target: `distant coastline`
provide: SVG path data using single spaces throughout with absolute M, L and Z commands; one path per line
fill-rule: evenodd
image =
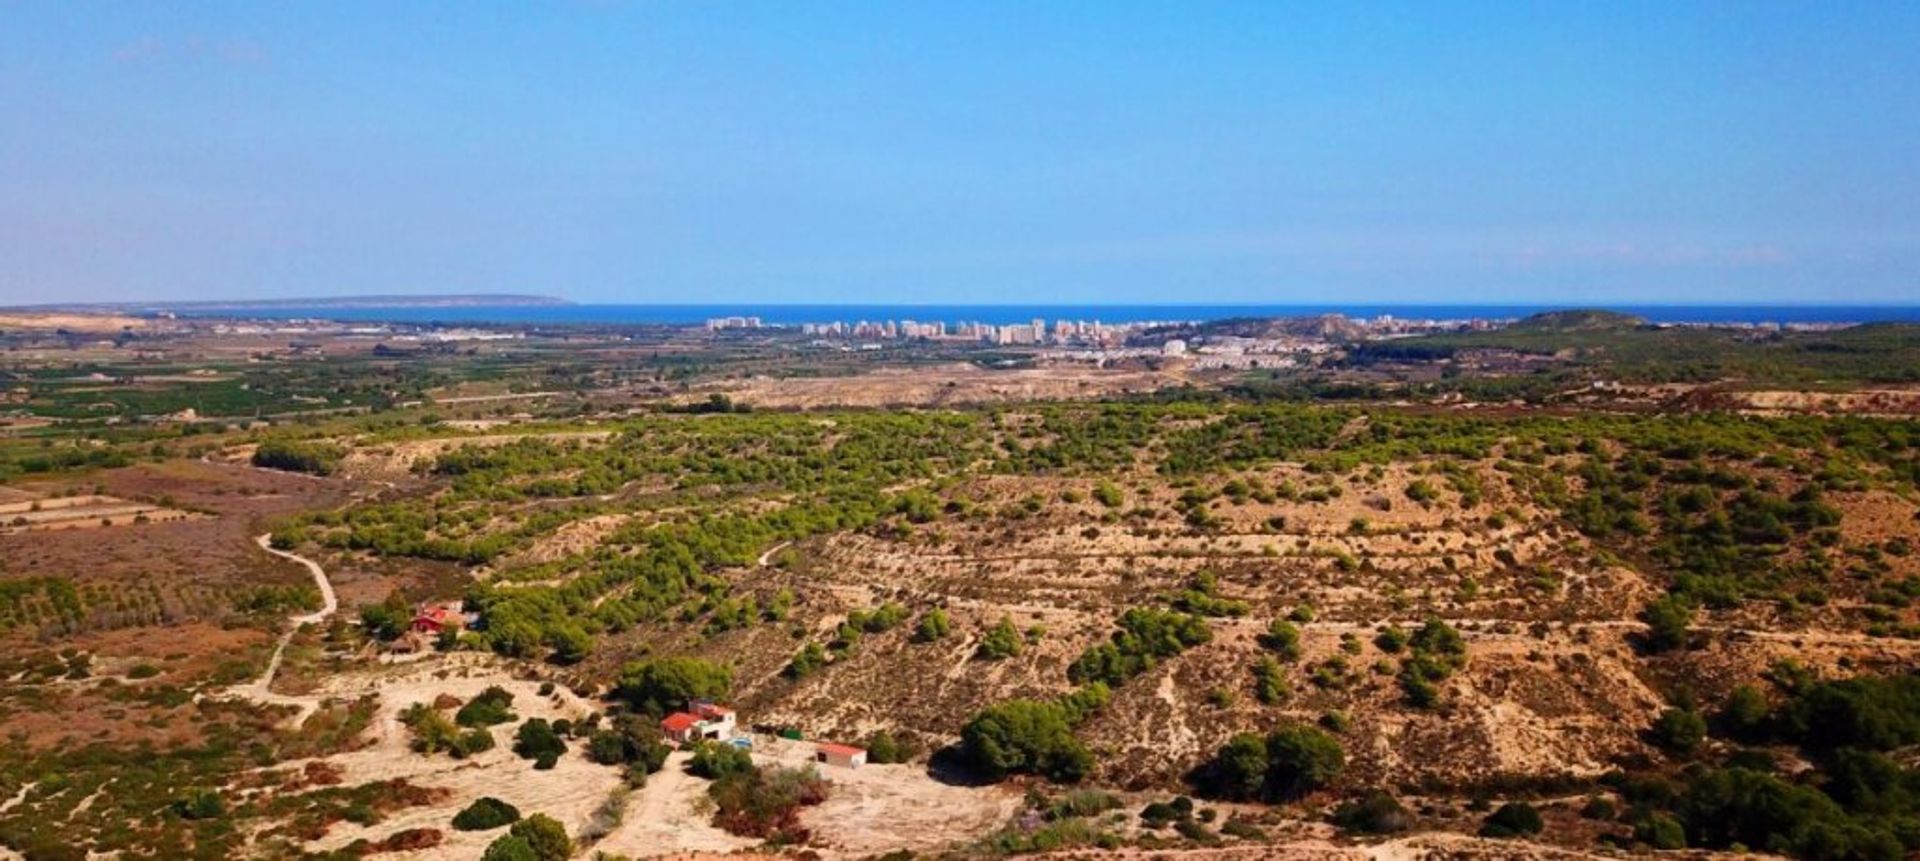
M 356 322 L 522 325 L 698 325 L 713 317 L 754 316 L 769 325 L 796 325 L 809 322 L 903 320 L 1007 324 L 1039 319 L 1097 320 L 1108 323 L 1155 321 L 1205 321 L 1247 317 L 1309 317 L 1333 314 L 1372 319 L 1385 315 L 1400 319 L 1465 320 L 1514 320 L 1545 311 L 1565 309 L 1570 305 L 1277 304 L 983 305 L 929 304 L 576 304 L 553 300 L 538 302 L 472 302 L 483 297 L 405 297 L 415 301 L 377 305 L 363 298 L 325 303 L 149 303 L 121 308 L 161 309 L 189 316 L 249 316 L 270 319 L 320 318 Z M 1863 305 L 1601 305 L 1590 306 L 1641 316 L 1654 323 L 1741 324 L 1920 322 L 1920 306 Z
M 305 312 L 314 310 L 489 307 L 500 308 L 528 308 L 566 306 L 573 303 L 559 298 L 528 294 L 458 294 L 412 295 L 376 295 L 250 300 L 205 300 L 170 302 L 52 303 L 5 307 L 1 310 L 43 312 L 114 313 L 136 313 L 191 312 L 197 314 L 228 312 L 273 311 L 275 316 L 302 316 L 285 313 L 290 310 Z

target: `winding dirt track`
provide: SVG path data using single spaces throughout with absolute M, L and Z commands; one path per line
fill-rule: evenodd
M 320 565 L 302 556 L 273 548 L 270 543 L 271 534 L 262 534 L 256 538 L 256 543 L 269 554 L 297 562 L 306 568 L 313 577 L 322 597 L 322 608 L 314 612 L 291 617 L 289 629 L 281 636 L 263 673 L 252 682 L 228 689 L 223 695 L 248 699 L 264 704 L 291 707 L 298 710 L 290 723 L 295 727 L 302 725 L 319 707 L 319 698 L 277 694 L 270 691 L 271 684 L 282 662 L 285 650 L 303 625 L 322 623 L 338 610 L 338 601 L 329 579 Z

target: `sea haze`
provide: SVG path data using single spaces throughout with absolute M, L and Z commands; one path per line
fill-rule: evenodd
M 1242 317 L 1294 317 L 1333 314 L 1370 318 L 1386 315 L 1410 319 L 1509 319 L 1566 307 L 1509 305 L 1282 305 L 924 305 L 870 304 L 855 305 L 743 304 L 673 305 L 576 304 L 572 305 L 479 305 L 448 307 L 373 307 L 313 306 L 233 307 L 203 306 L 173 310 L 189 316 L 240 316 L 267 319 L 319 318 L 348 321 L 433 323 L 654 325 L 698 324 L 715 317 L 757 316 L 766 324 L 869 320 L 966 321 L 1002 324 L 1042 319 L 1095 320 L 1111 323 L 1150 321 L 1200 321 Z M 1655 322 L 1690 323 L 1845 323 L 1920 321 L 1920 306 L 1853 306 L 1831 305 L 1759 306 L 1708 305 L 1596 306 L 1637 315 Z

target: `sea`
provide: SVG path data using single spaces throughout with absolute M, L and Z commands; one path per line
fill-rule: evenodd
M 495 305 L 478 304 L 457 306 L 202 306 L 173 309 L 183 316 L 242 317 L 277 320 L 298 319 L 425 324 L 562 325 L 691 325 L 722 317 L 758 317 L 764 325 L 899 320 L 926 322 L 1008 324 L 1044 320 L 1100 321 L 1104 323 L 1193 322 L 1252 317 L 1300 317 L 1337 314 L 1370 320 L 1384 316 L 1413 320 L 1511 320 L 1569 305 L 1305 304 L 959 305 L 909 304 L 585 304 Z M 1579 305 L 1637 315 L 1657 323 L 1732 324 L 1817 324 L 1920 321 L 1920 306 L 1850 305 Z

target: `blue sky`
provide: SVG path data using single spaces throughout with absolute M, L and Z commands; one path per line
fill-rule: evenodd
M 600 302 L 1507 302 L 1920 303 L 1920 3 L 1131 3 L 358 3 L 0 2 L 0 303 L 514 291 Z

